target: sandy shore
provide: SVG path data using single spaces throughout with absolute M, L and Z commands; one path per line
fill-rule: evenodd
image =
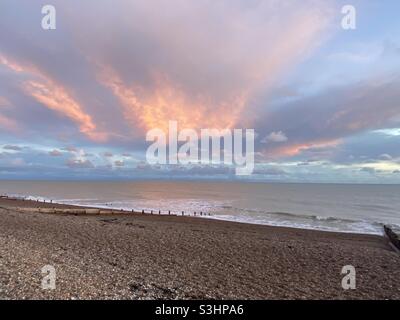
M 400 299 L 400 255 L 392 250 L 385 238 L 377 236 L 333 233 L 253 225 L 186 217 L 131 214 L 76 215 L 66 214 L 44 214 L 28 208 L 51 207 L 74 209 L 76 207 L 14 200 L 0 199 L 0 299 L 105 299 L 109 298 L 144 299 L 160 298 L 173 299 L 238 299 Z M 356 273 L 356 290 L 343 290 L 341 286 L 341 268 L 346 265 L 354 265 Z M 56 268 L 56 290 L 42 290 L 41 285 L 42 277 L 41 270 L 44 265 L 51 265 Z

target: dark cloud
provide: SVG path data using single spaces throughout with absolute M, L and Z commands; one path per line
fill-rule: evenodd
M 6 145 L 4 146 L 3 147 L 4 150 L 21 151 L 24 148 L 14 145 Z

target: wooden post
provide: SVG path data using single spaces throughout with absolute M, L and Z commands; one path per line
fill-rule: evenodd
M 159 212 L 159 216 L 161 214 L 161 210 L 159 210 L 158 214 Z
M 168 213 L 170 216 L 171 213 L 169 209 Z
M 144 210 L 142 210 L 142 214 L 144 214 Z
M 393 226 L 389 225 L 384 225 L 384 230 L 386 235 L 390 241 L 391 244 L 398 250 L 400 250 L 400 227 Z
M 182 216 L 184 216 L 184 211 L 182 211 Z

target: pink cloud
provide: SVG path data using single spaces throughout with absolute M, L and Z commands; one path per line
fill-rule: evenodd
M 23 90 L 34 98 L 44 106 L 65 116 L 77 124 L 81 132 L 93 140 L 101 142 L 107 140 L 107 134 L 103 132 L 99 132 L 91 116 L 83 111 L 83 107 L 68 93 L 67 89 L 56 83 L 42 72 L 35 66 L 31 64 L 25 65 L 16 62 L 6 58 L 4 56 L 0 56 L 0 63 L 6 66 L 16 73 L 26 73 L 36 80 L 25 81 L 23 85 Z M 0 118 L 0 122 L 9 126 L 13 124 L 4 117 Z

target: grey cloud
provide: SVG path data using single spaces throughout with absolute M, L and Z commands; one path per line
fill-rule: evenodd
M 72 146 L 68 146 L 61 149 L 69 152 L 74 153 L 78 152 L 78 148 Z
M 64 154 L 58 150 L 53 150 L 49 152 L 49 155 L 52 156 L 56 157 L 61 156 Z
M 380 159 L 385 160 L 392 160 L 393 158 L 388 154 L 381 154 L 379 157 Z
M 261 140 L 261 143 L 266 143 L 270 142 L 279 143 L 288 141 L 288 139 L 284 132 L 280 131 L 275 132 L 275 131 L 269 134 Z
M 16 151 L 20 151 L 24 148 L 14 145 L 7 145 L 3 146 L 3 149 L 6 150 Z
M 377 172 L 375 168 L 369 167 L 364 167 L 360 169 L 361 172 L 365 172 L 371 174 L 375 174 Z
M 327 90 L 323 93 L 313 97 L 304 98 L 284 105 L 280 108 L 261 116 L 256 127 L 257 132 L 266 134 L 266 130 L 271 131 L 283 131 L 292 138 L 284 145 L 288 147 L 305 144 L 321 143 L 346 138 L 371 130 L 396 126 L 392 119 L 400 115 L 398 104 L 400 100 L 400 77 L 394 77 L 384 82 L 375 82 L 371 80 L 351 86 Z M 267 153 L 273 154 L 279 151 L 278 147 L 269 146 Z M 388 152 L 384 149 L 381 154 Z
M 372 163 L 382 161 L 391 161 L 396 162 L 399 157 L 400 159 L 400 139 L 395 136 L 386 136 L 380 133 L 374 132 L 366 132 L 349 138 L 344 141 L 336 151 L 336 152 L 331 158 L 332 161 L 343 164 L 358 163 Z
M 118 160 L 114 162 L 115 166 L 119 167 L 123 167 L 125 165 L 123 161 Z
M 93 163 L 89 160 L 71 159 L 69 159 L 66 164 L 69 168 L 89 169 L 90 169 L 95 167 Z
M 288 172 L 278 167 L 272 167 L 270 166 L 264 167 L 260 165 L 257 165 L 253 173 L 255 175 L 275 176 L 283 176 L 288 174 Z

